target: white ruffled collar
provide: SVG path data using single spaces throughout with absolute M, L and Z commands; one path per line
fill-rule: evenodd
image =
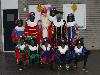
M 29 45 L 29 49 L 32 51 L 37 50 L 37 46 L 33 46 Z
M 24 44 L 19 47 L 21 49 L 19 50 L 24 50 L 25 46 Z
M 63 20 L 62 18 L 60 22 L 56 22 L 58 21 L 56 20 L 52 23 L 57 27 L 63 26 L 64 24 Z
M 28 26 L 33 27 L 37 25 L 37 21 L 32 22 L 29 20 L 28 19 L 27 24 Z
M 69 22 L 67 23 L 67 27 L 75 26 L 76 24 L 76 22 L 74 20 L 73 22 Z
M 48 44 L 47 51 L 50 51 L 51 46 L 49 45 L 51 44 Z M 45 52 L 46 50 L 46 49 L 45 45 L 42 45 L 42 48 Z
M 15 29 L 15 30 L 20 31 L 24 31 L 24 27 L 23 26 L 21 27 L 16 26 Z
M 56 20 L 56 16 L 52 17 L 53 16 L 49 16 L 49 21 L 54 22 Z
M 77 47 L 76 45 L 74 49 L 76 53 L 82 53 L 83 46 L 80 47 L 82 48 L 77 48 Z

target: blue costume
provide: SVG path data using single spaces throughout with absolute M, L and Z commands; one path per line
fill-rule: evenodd
M 68 54 L 67 56 L 68 52 L 68 46 L 66 44 L 62 49 L 62 46 L 58 46 L 58 48 L 54 50 L 56 51 L 54 52 L 56 64 L 59 65 L 66 64 L 68 59 Z
M 69 48 L 74 48 L 74 46 L 75 46 L 78 34 L 77 33 L 78 28 L 77 28 L 74 16 L 72 13 L 68 15 L 67 18 L 67 25 L 68 29 L 67 27 L 68 32 L 67 30 L 68 34 L 67 32 L 68 36 L 67 34 L 68 38 L 68 42 Z
M 50 44 L 48 42 L 46 38 L 46 42 L 45 40 L 41 46 L 41 51 L 40 55 L 41 59 L 41 63 L 49 63 L 54 60 L 54 53 L 52 49 Z

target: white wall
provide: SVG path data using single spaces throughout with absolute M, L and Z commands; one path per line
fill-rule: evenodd
M 18 0 L 1 0 L 1 9 L 18 9 Z

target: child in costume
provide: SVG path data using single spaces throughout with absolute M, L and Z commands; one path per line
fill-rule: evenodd
M 20 71 L 23 70 L 23 66 L 29 64 L 29 59 L 28 50 L 26 45 L 23 39 L 21 39 L 17 45 L 15 49 L 16 57 L 16 61 L 19 66 L 19 69 Z
M 65 21 L 62 19 L 62 16 L 63 12 L 57 11 L 58 15 L 57 13 L 57 18 L 54 22 L 53 20 L 54 28 L 53 39 L 56 39 L 57 40 L 57 44 L 60 45 L 60 43 L 59 43 L 62 38 L 66 38 L 67 28 Z
M 41 63 L 46 63 L 47 64 L 51 63 L 54 59 L 54 54 L 50 44 L 49 45 L 49 41 L 48 38 L 44 38 L 43 44 L 41 46 L 41 50 L 42 48 L 41 52 L 40 57 L 41 55 Z
M 76 68 L 77 66 L 77 62 L 78 62 L 82 60 L 83 60 L 84 64 L 83 65 L 83 71 L 88 72 L 86 66 L 89 53 L 89 52 L 84 46 L 83 41 L 82 43 L 81 39 L 78 39 L 77 45 L 75 46 L 74 51 L 73 57 L 75 61 L 74 60 Z
M 50 25 L 48 27 L 48 35 L 49 33 L 48 38 L 50 39 L 50 43 L 53 48 L 53 42 L 54 44 L 53 38 L 54 28 L 54 24 L 53 23 L 56 19 L 57 12 L 56 8 L 51 8 L 53 9 L 50 9 L 49 17 Z
M 56 16 L 57 12 L 56 8 L 51 8 L 53 9 L 50 9 L 49 17 L 49 21 L 52 22 L 56 20 Z
M 25 29 L 23 26 L 23 20 L 21 19 L 17 19 L 16 22 L 16 26 L 13 31 L 12 34 L 12 39 L 14 43 L 18 43 L 18 39 L 19 40 L 23 37 L 24 33 L 24 29 Z
M 74 48 L 77 40 L 78 38 L 78 28 L 76 23 L 75 20 L 74 14 L 70 13 L 72 14 L 68 14 L 67 19 L 67 28 L 68 32 L 67 30 L 68 34 L 67 32 L 68 36 L 67 34 L 68 38 L 68 42 L 69 48 Z
M 35 36 L 37 39 L 39 45 L 40 43 L 40 42 L 42 38 L 40 27 L 39 28 L 38 22 L 39 22 L 41 21 L 36 21 L 35 17 L 35 13 L 34 12 L 30 12 L 29 15 L 28 20 L 26 22 L 25 30 L 24 37 L 31 36 Z
M 28 53 L 30 57 L 30 58 L 29 62 L 32 63 L 36 63 L 34 64 L 39 63 L 40 59 L 39 61 L 40 58 L 39 57 L 38 44 L 36 38 L 37 37 L 31 37 L 28 44 Z
M 13 31 L 12 34 L 12 39 L 14 43 L 16 43 L 15 51 L 16 57 L 16 61 L 20 68 L 18 69 L 21 70 L 22 70 L 23 66 L 23 65 L 27 64 L 28 58 L 29 58 L 27 52 L 25 48 L 26 47 L 23 39 L 24 32 L 23 21 L 22 19 L 18 19 L 17 21 L 16 19 L 16 26 Z
M 55 49 L 54 52 L 55 57 L 55 61 L 58 66 L 58 70 L 61 70 L 62 66 L 65 66 L 67 64 L 68 58 L 68 49 L 69 51 L 68 45 L 64 39 L 60 42 L 61 44 L 62 45 L 58 46 L 59 47 Z

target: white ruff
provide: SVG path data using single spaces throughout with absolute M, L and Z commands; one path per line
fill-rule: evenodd
M 24 50 L 25 46 L 26 45 L 22 45 L 18 48 L 20 48 L 20 50 Z
M 29 45 L 29 49 L 32 51 L 37 50 L 37 47 L 36 46 L 32 47 L 33 46 Z
M 69 22 L 67 23 L 67 27 L 75 26 L 76 24 L 76 22 L 74 20 L 73 22 Z
M 49 21 L 54 22 L 56 20 L 56 16 L 53 17 L 49 15 Z
M 76 45 L 74 49 L 75 51 L 75 53 L 82 53 L 83 46 L 82 45 L 80 49 L 76 48 L 78 47 Z
M 32 22 L 29 20 L 28 19 L 27 24 L 28 26 L 33 27 L 37 25 L 37 21 Z
M 64 25 L 63 19 L 62 18 L 60 22 L 56 22 L 58 21 L 56 20 L 53 22 L 56 27 L 59 27 Z
M 60 46 L 58 46 L 58 50 L 59 50 L 61 54 L 65 54 L 68 49 L 68 46 L 66 44 L 64 48 L 63 48 Z
M 45 45 L 42 45 L 41 49 L 42 48 L 45 52 L 46 50 L 46 49 Z M 47 51 L 50 51 L 50 46 L 51 48 L 50 44 L 48 44 Z
M 20 31 L 24 31 L 24 27 L 23 26 L 21 27 L 16 26 L 15 29 L 15 30 Z

